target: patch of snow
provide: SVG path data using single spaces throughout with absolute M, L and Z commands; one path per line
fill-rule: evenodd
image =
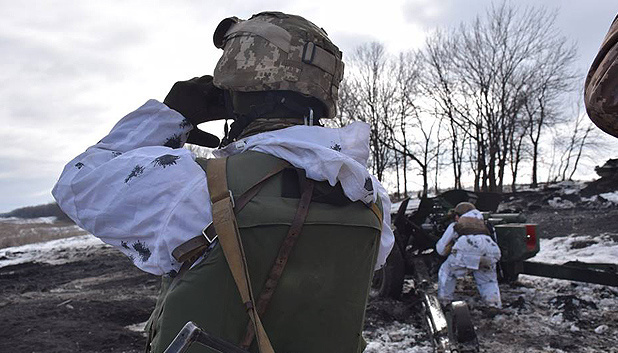
M 573 190 L 577 191 L 582 189 L 585 185 L 581 182 L 572 180 L 566 180 L 554 184 L 553 186 L 556 186 L 560 188 L 566 193 L 565 191 L 568 190 Z
M 42 217 L 25 219 L 25 218 L 12 217 L 4 218 L 0 218 L 0 223 L 15 224 L 35 224 L 39 223 L 48 224 L 52 224 L 57 221 L 57 217 L 53 216 L 49 217 Z
M 569 195 L 576 194 L 580 191 L 577 189 L 563 189 L 562 192 L 564 195 Z
M 63 252 L 78 251 L 88 250 L 94 247 L 98 248 L 108 246 L 99 239 L 90 234 L 79 236 L 19 246 L 0 249 L 0 267 L 29 262 L 41 262 L 45 263 L 56 264 L 68 262 L 70 258 L 69 253 L 64 256 L 59 254 Z
M 550 239 L 540 239 L 540 251 L 531 261 L 538 262 L 542 262 L 558 264 L 562 264 L 569 261 L 579 261 L 593 263 L 618 263 L 618 243 L 613 239 L 617 239 L 615 234 L 610 234 L 606 233 L 599 236 L 578 236 L 558 237 Z M 581 248 L 576 244 L 586 244 L 587 246 Z
M 603 324 L 603 325 L 598 326 L 594 331 L 598 334 L 602 334 L 606 333 L 609 328 L 608 326 Z
M 124 327 L 130 331 L 144 334 L 144 336 L 147 336 L 145 329 L 147 322 L 147 321 L 139 323 L 138 323 L 126 326 Z
M 555 197 L 552 199 L 548 200 L 548 203 L 551 207 L 559 209 L 567 209 L 574 208 L 575 204 L 569 200 L 565 200 L 559 197 Z
M 562 313 L 558 313 L 550 318 L 550 322 L 556 325 L 559 325 L 563 323 L 564 321 L 563 315 Z
M 598 200 L 598 195 L 594 195 L 590 197 L 581 197 L 581 201 L 586 202 L 597 202 Z
M 598 196 L 600 196 L 605 199 L 614 203 L 618 204 L 618 191 L 614 191 L 614 192 L 607 193 L 603 193 Z
M 433 352 L 433 348 L 428 343 L 424 337 L 425 333 L 422 331 L 418 331 L 411 325 L 395 321 L 384 327 L 379 327 L 374 331 L 362 333 L 368 343 L 364 353 L 428 353 Z

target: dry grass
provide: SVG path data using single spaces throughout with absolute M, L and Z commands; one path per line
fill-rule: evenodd
M 47 223 L 28 223 L 24 224 L 4 223 L 0 223 L 0 249 L 10 247 L 65 238 L 86 234 L 86 232 L 77 227 L 73 223 L 60 221 L 51 224 Z

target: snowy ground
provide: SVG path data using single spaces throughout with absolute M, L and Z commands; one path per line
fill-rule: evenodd
M 473 280 L 468 278 L 458 284 L 459 299 L 467 301 L 471 309 L 482 352 L 618 352 L 618 288 L 563 280 L 520 275 L 519 281 L 513 285 L 500 285 L 504 307 L 499 314 L 488 314 L 478 300 L 478 295 Z M 557 237 L 550 239 L 541 239 L 541 250 L 533 261 L 561 264 L 570 261 L 609 263 L 618 264 L 618 233 L 605 233 L 598 237 L 586 236 Z M 434 351 L 423 328 L 416 319 L 408 323 L 393 322 L 366 333 L 367 353 L 430 352 Z
M 53 325 L 73 334 L 64 341 L 57 339 L 57 346 L 48 346 L 47 351 L 62 352 L 93 352 L 98 350 L 84 348 L 85 341 L 91 341 L 93 347 L 115 344 L 105 351 L 137 352 L 143 336 L 125 336 L 124 327 L 142 323 L 154 302 L 158 281 L 135 270 L 126 275 L 125 269 L 132 267 L 117 252 L 100 242 L 97 238 L 82 232 L 80 236 L 15 247 L 0 249 L 0 318 L 0 351 L 4 352 L 9 343 L 21 347 L 19 351 L 34 351 L 31 342 L 42 348 L 42 342 L 49 342 L 49 337 L 36 341 L 31 338 L 31 327 L 38 324 L 43 335 L 45 328 Z M 474 282 L 470 279 L 459 282 L 457 291 L 462 299 L 469 303 L 482 350 L 486 352 L 618 352 L 618 288 L 522 275 L 515 285 L 501 285 L 504 307 L 499 314 L 489 313 L 479 304 Z M 380 323 L 367 328 L 364 335 L 368 343 L 366 353 L 408 353 L 433 352 L 432 347 L 418 314 L 418 301 L 409 294 L 401 300 L 387 303 L 391 307 L 384 310 L 382 302 L 370 303 L 369 317 L 378 312 L 389 312 L 378 316 L 389 320 L 372 320 Z M 557 236 L 550 239 L 541 239 L 541 251 L 533 260 L 538 262 L 561 263 L 574 260 L 618 264 L 618 233 L 605 232 L 595 236 Z M 84 326 L 76 316 L 84 306 L 84 320 L 99 317 L 106 319 L 109 311 L 107 304 L 92 312 L 107 297 L 115 306 L 114 311 L 125 315 L 110 321 L 108 330 L 118 330 L 118 340 L 98 341 L 92 338 L 82 341 L 85 334 L 69 324 Z M 54 312 L 47 322 L 37 307 L 46 296 L 52 296 L 43 312 Z M 41 284 L 50 277 L 62 275 L 75 279 L 55 278 L 51 283 Z M 130 341 L 129 350 L 120 345 L 124 338 Z M 101 340 L 111 335 L 101 327 Z M 113 283 L 123 283 L 123 288 L 114 287 Z M 4 220 L 15 224 L 18 220 Z M 16 343 L 17 337 L 25 339 Z M 111 272 L 103 273 L 109 267 Z
M 81 255 L 88 252 L 96 251 L 104 247 L 109 247 L 99 239 L 83 231 L 84 235 L 38 243 L 0 249 L 0 268 L 7 266 L 31 262 L 35 262 L 51 264 L 59 264 L 69 262 L 75 259 L 78 253 Z M 71 252 L 67 252 L 70 248 Z
M 45 217 L 26 219 L 12 217 L 10 218 L 0 218 L 0 248 L 13 247 L 19 245 L 32 243 L 45 242 L 54 239 L 59 239 L 88 234 L 74 224 L 66 221 L 57 221 L 56 217 Z
M 36 261 L 44 263 L 57 264 L 71 261 L 70 257 L 61 255 L 66 249 L 73 248 L 87 250 L 94 247 L 104 245 L 99 239 L 89 234 L 74 224 L 57 222 L 56 217 L 44 217 L 29 219 L 25 219 L 12 217 L 10 218 L 0 218 L 0 229 L 14 232 L 9 236 L 16 239 L 32 239 L 36 242 L 26 245 L 9 247 L 0 249 L 0 267 Z M 60 237 L 60 239 L 40 242 L 35 241 L 39 239 L 52 238 Z M 72 237 L 66 238 L 67 235 Z

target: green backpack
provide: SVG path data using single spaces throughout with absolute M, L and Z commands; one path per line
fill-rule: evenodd
M 326 182 L 314 182 L 313 194 L 306 219 L 266 310 L 260 317 L 275 352 L 284 353 L 333 352 L 363 352 L 365 343 L 361 336 L 366 305 L 381 235 L 381 216 L 361 202 L 352 202 L 345 197 L 339 184 L 333 187 Z M 245 338 L 250 320 L 221 247 L 218 243 L 200 263 L 175 280 L 165 276 L 157 305 L 146 328 L 149 332 L 149 346 L 152 352 L 163 352 L 187 321 L 192 321 L 207 332 L 237 345 Z M 236 215 L 253 291 L 257 300 L 264 287 L 299 205 L 303 172 L 290 166 L 268 178 L 259 190 Z M 282 160 L 263 153 L 248 151 L 228 158 L 226 175 L 229 190 L 236 199 L 280 165 Z M 195 343 L 188 352 L 216 352 Z M 248 351 L 259 352 L 255 339 Z M 202 166 L 206 165 L 205 160 L 197 160 Z

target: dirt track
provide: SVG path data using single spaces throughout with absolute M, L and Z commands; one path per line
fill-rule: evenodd
M 114 249 L 101 247 L 90 252 L 77 261 L 59 265 L 28 263 L 0 268 L 0 352 L 142 352 L 146 341 L 142 333 L 129 331 L 126 326 L 146 321 L 154 305 L 159 284 L 158 277 L 143 273 L 132 265 L 129 260 Z

